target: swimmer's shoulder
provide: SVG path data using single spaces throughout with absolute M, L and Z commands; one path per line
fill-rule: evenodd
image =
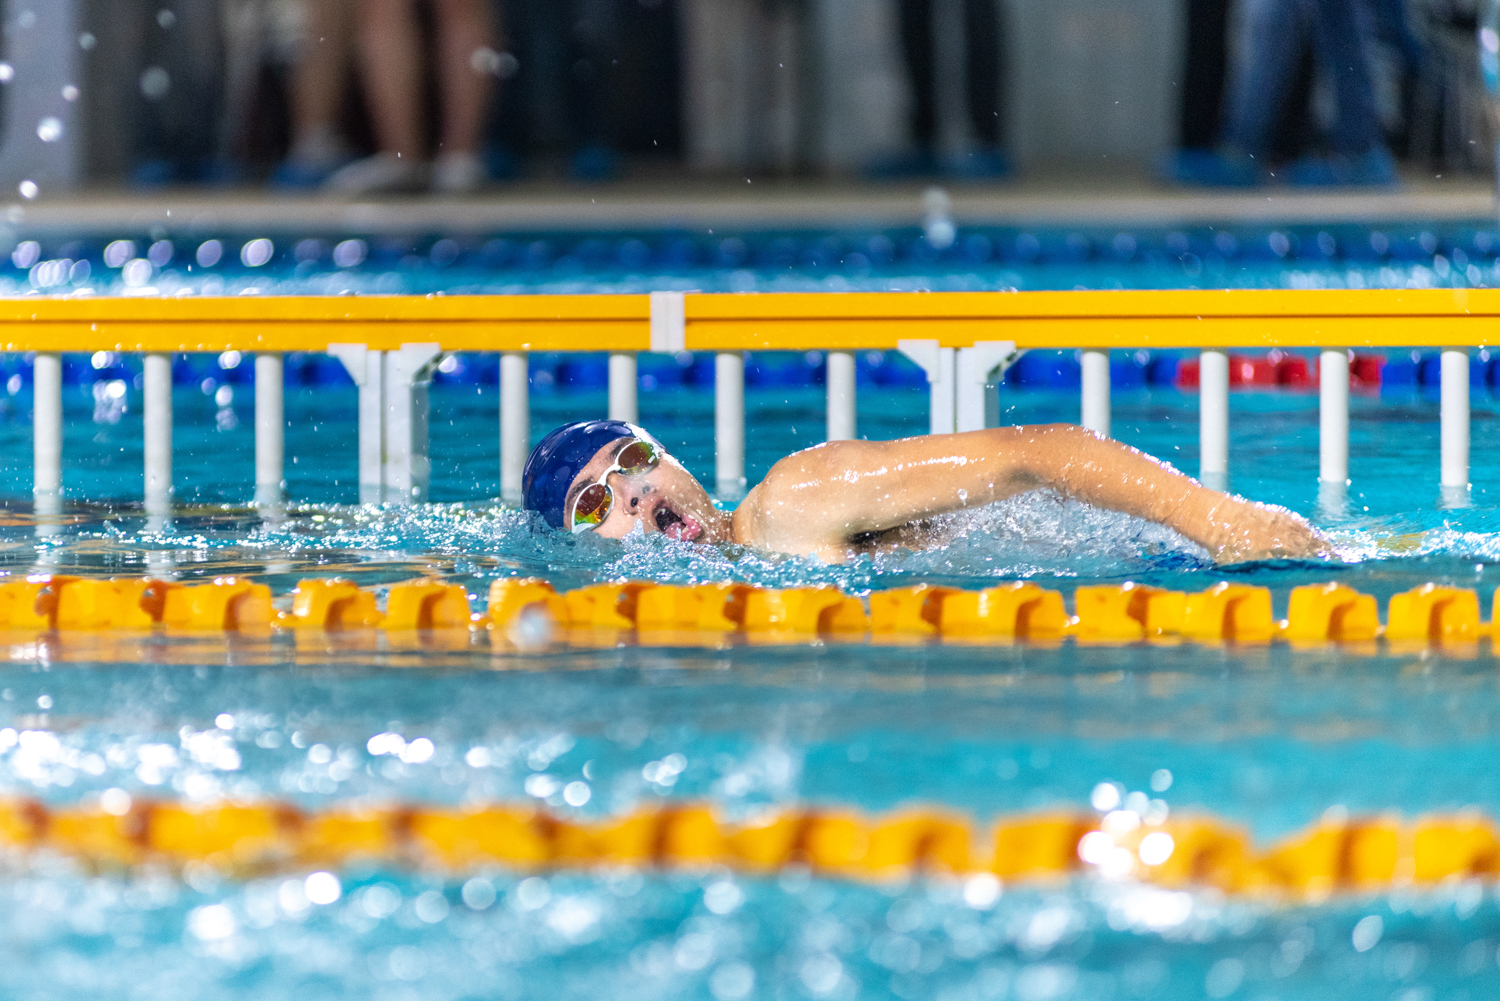
M 731 531 L 732 541 L 736 544 L 753 547 L 764 547 L 763 501 L 765 480 L 750 490 L 731 515 Z
M 837 499 L 825 490 L 809 490 L 846 468 L 849 448 L 869 444 L 861 442 L 835 442 L 821 444 L 786 456 L 772 466 L 763 480 L 751 489 L 732 516 L 732 539 L 739 544 L 794 554 L 845 550 L 846 540 L 841 534 L 828 532 L 824 523 Z

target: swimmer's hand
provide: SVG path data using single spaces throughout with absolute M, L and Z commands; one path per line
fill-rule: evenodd
M 1220 494 L 1222 499 L 1214 505 L 1205 519 L 1206 525 L 1198 540 L 1208 548 L 1218 563 L 1235 563 L 1278 558 L 1299 559 L 1325 559 L 1334 556 L 1332 543 L 1319 533 L 1303 518 L 1283 508 Z

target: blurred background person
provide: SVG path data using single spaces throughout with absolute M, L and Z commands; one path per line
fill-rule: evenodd
M 120 0 L 109 18 L 107 59 L 113 59 L 122 82 L 116 107 L 123 121 L 129 123 L 127 180 L 136 187 L 152 187 L 188 183 L 226 183 L 238 178 L 230 163 L 222 158 L 213 125 L 220 108 L 220 68 L 223 51 L 219 20 L 220 0 L 177 0 L 169 5 L 152 0 Z
M 501 56 L 493 48 L 492 19 L 487 0 L 429 0 L 433 24 L 432 64 L 439 94 L 436 151 L 429 163 L 428 117 L 425 113 L 422 32 L 415 0 L 354 0 L 355 39 L 358 62 L 377 153 L 339 168 L 327 180 L 326 189 L 348 195 L 411 192 L 428 189 L 444 194 L 476 191 L 488 178 L 480 151 L 486 108 Z
M 1370 58 L 1376 43 L 1377 10 L 1371 0 L 1243 0 L 1239 10 L 1243 47 L 1230 78 L 1218 145 L 1214 149 L 1188 148 L 1179 151 L 1166 166 L 1168 177 L 1181 183 L 1211 186 L 1250 186 L 1266 182 L 1276 173 L 1289 183 L 1303 185 L 1393 185 L 1398 183 L 1395 162 L 1383 134 Z M 1278 170 L 1278 152 L 1284 152 L 1289 96 L 1298 93 L 1304 54 L 1309 47 L 1316 67 L 1330 83 L 1334 107 L 1324 135 L 1311 137 L 1316 150 L 1303 150 Z M 1379 21 L 1386 31 L 1409 39 L 1403 6 L 1379 0 Z
M 272 186 L 282 188 L 316 188 L 353 158 L 340 126 L 340 117 L 347 89 L 349 0 L 303 0 L 301 35 L 289 82 L 290 138 L 288 154 L 271 175 Z
M 624 22 L 620 0 L 553 0 L 544 4 L 528 0 L 513 0 L 505 6 L 507 28 L 520 57 L 517 102 L 525 110 L 509 131 L 520 135 L 536 151 L 566 157 L 566 172 L 577 180 L 602 181 L 616 177 L 620 171 L 620 156 L 616 141 L 617 83 L 620 75 Z
M 912 152 L 875 166 L 874 174 L 889 176 L 937 174 L 961 178 L 994 178 L 1008 175 L 1011 165 L 1000 147 L 1005 113 L 1001 82 L 1004 41 L 998 0 L 900 0 L 899 17 L 901 50 L 910 88 Z

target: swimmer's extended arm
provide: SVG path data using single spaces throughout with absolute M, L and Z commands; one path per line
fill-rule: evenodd
M 779 461 L 734 514 L 736 540 L 791 553 L 817 553 L 831 559 L 844 557 L 851 537 L 897 527 L 929 516 L 977 506 L 1040 487 L 1049 487 L 1092 504 L 1162 523 L 1201 545 L 1222 561 L 1325 554 L 1328 544 L 1297 516 L 1211 490 L 1137 450 L 1069 424 L 991 429 L 950 435 L 932 435 L 888 442 L 840 441 L 800 452 Z

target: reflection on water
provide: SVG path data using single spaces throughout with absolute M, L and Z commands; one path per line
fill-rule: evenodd
M 1500 914 L 1490 890 L 1475 884 L 1316 908 L 1283 908 L 1131 886 L 1084 882 L 1037 890 L 932 880 L 871 886 L 816 880 L 792 870 L 777 879 L 747 879 L 720 872 L 645 877 L 629 871 L 525 877 L 486 871 L 455 880 L 378 870 L 224 883 L 205 870 L 182 883 L 145 872 L 132 877 L 91 877 L 45 861 L 12 873 L 0 895 L 28 919 L 4 923 L 0 944 L 10 955 L 45 955 L 45 962 L 6 964 L 0 978 L 10 993 L 28 998 L 247 997 L 274 999 L 344 997 L 449 999 L 591 997 L 737 1000 L 754 997 L 1047 999 L 1257 997 L 1336 999 L 1492 996 L 1500 982 L 1495 956 Z

